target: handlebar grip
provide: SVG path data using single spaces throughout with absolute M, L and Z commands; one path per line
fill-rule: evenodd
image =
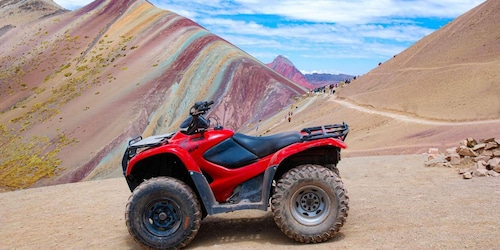
M 191 115 L 195 114 L 198 115 L 200 111 L 202 115 L 204 112 L 209 110 L 210 109 L 210 105 L 214 104 L 214 101 L 198 101 L 200 102 L 196 102 L 192 107 L 190 113 Z
M 210 105 L 214 104 L 214 101 L 207 101 L 203 102 L 203 103 L 199 109 L 201 111 L 206 111 L 210 109 Z

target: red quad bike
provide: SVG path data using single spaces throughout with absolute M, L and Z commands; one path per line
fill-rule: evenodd
M 300 131 L 286 132 L 267 136 L 255 137 L 233 132 L 218 125 L 210 129 L 210 120 L 203 116 L 210 108 L 212 102 L 197 102 L 190 110 L 190 115 L 182 124 L 179 132 L 148 137 L 144 139 L 140 136 L 130 141 L 122 160 L 123 172 L 132 193 L 126 206 L 125 218 L 129 233 L 140 243 L 151 248 L 182 248 L 189 244 L 197 234 L 203 217 L 209 215 L 247 209 L 257 209 L 265 211 L 271 206 L 275 223 L 288 237 L 298 242 L 309 243 L 323 242 L 331 238 L 343 226 L 349 209 L 348 198 L 337 168 L 341 149 L 347 148 L 344 141 L 349 131 L 347 123 L 306 128 Z

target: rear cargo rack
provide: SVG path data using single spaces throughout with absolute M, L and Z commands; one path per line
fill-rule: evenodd
M 347 123 L 343 122 L 342 124 L 336 124 L 304 128 L 301 130 L 302 136 L 302 141 L 307 141 L 326 138 L 335 138 L 340 139 L 343 141 L 345 140 L 349 131 L 349 127 Z

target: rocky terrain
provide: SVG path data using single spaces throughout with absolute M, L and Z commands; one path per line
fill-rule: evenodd
M 435 148 L 429 148 L 428 160 L 425 164 L 427 166 L 450 167 L 460 168 L 459 172 L 465 180 L 474 177 L 500 177 L 500 142 L 494 138 L 477 140 L 473 138 L 468 138 L 461 141 L 459 146 L 446 149 L 444 153 L 439 152 L 439 150 Z

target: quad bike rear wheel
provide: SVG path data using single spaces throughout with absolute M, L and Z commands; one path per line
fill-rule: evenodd
M 127 205 L 125 214 L 126 224 L 130 233 L 136 241 L 150 248 L 173 249 L 181 248 L 189 244 L 196 235 L 201 224 L 201 211 L 199 202 L 196 196 L 189 186 L 176 179 L 165 177 L 160 177 L 147 180 L 141 184 L 135 189 L 130 197 Z
M 336 173 L 320 165 L 312 165 L 308 164 L 297 167 L 290 170 L 278 181 L 273 195 L 271 201 L 271 206 L 275 222 L 282 232 L 290 238 L 298 242 L 307 243 L 316 243 L 323 242 L 333 237 L 343 225 L 346 219 L 348 211 L 348 198 L 342 182 Z

